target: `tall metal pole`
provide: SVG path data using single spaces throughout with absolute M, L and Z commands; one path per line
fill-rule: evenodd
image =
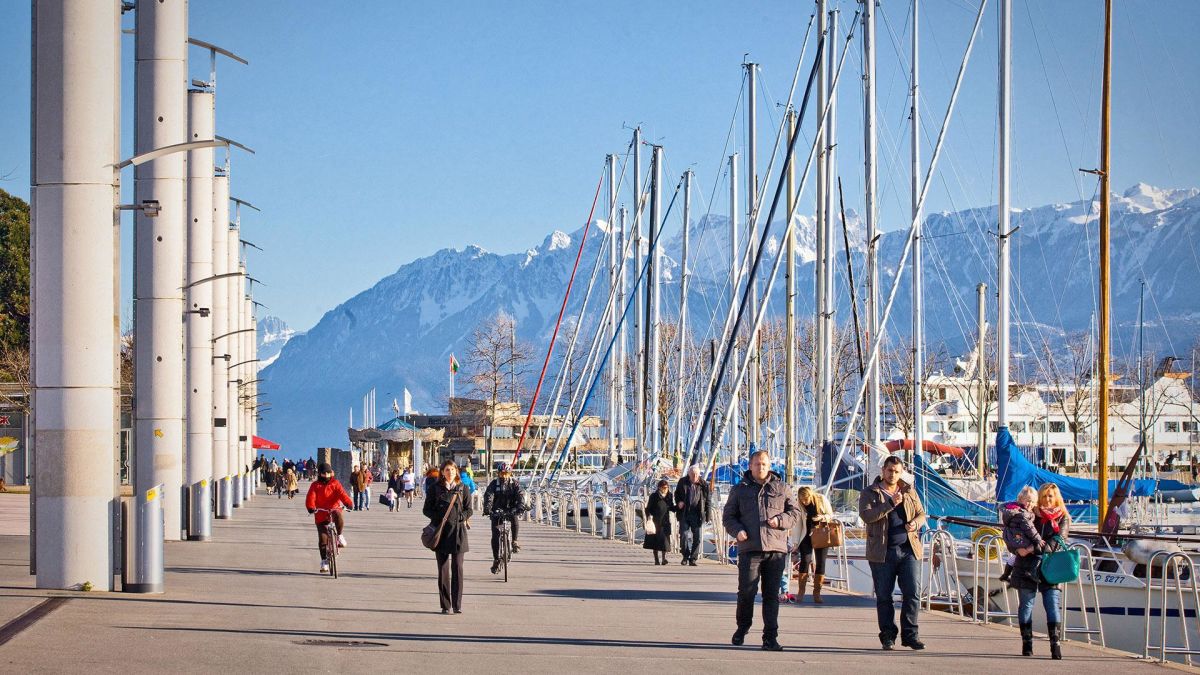
M 627 431 L 626 404 L 627 397 L 625 380 L 627 352 L 627 333 L 623 323 L 618 328 L 619 335 L 616 344 L 616 364 L 615 369 L 617 412 L 617 423 L 616 427 L 617 441 L 617 455 L 619 459 L 623 452 L 625 436 Z M 618 248 L 622 257 L 628 254 L 625 251 L 627 210 L 622 206 L 619 210 L 618 227 Z M 618 278 L 617 307 L 624 307 L 626 300 L 626 266 L 622 265 Z
M 214 337 L 213 348 L 213 480 L 216 492 L 215 517 L 223 520 L 232 516 L 232 484 L 230 479 L 229 446 L 231 407 L 228 383 L 228 367 L 233 364 L 232 355 L 233 336 L 229 335 L 231 330 L 229 319 L 229 293 L 230 279 L 222 276 L 230 272 L 228 255 L 229 217 L 228 213 L 229 191 L 227 170 L 223 167 L 216 171 L 213 180 L 212 244 L 213 248 L 212 316 Z
M 738 237 L 738 156 L 736 152 L 729 157 L 729 176 L 730 194 L 729 201 L 731 250 L 730 287 L 730 301 L 735 307 L 738 301 L 738 289 L 741 277 Z M 732 421 L 730 427 L 730 458 L 732 464 L 739 460 L 740 398 L 740 388 L 735 387 L 732 392 Z M 732 349 L 737 350 L 737 341 L 735 335 Z
M 607 222 L 609 233 L 609 255 L 608 276 L 610 289 L 615 289 L 617 285 L 617 262 L 618 240 L 615 221 L 617 192 L 616 177 L 617 155 L 611 154 L 607 156 L 608 210 Z M 619 371 L 615 364 L 609 367 L 608 380 L 608 454 L 610 463 L 615 464 L 618 446 L 616 442 L 618 413 L 617 408 L 620 404 L 617 394 L 618 388 L 617 375 Z M 617 316 L 613 311 L 607 326 L 608 337 L 610 341 L 615 340 L 616 334 Z
M 981 466 L 986 464 L 986 424 L 988 413 L 988 381 L 986 373 L 986 297 L 987 285 L 981 282 L 977 287 L 977 325 L 978 329 L 977 346 L 978 352 L 976 357 L 978 390 L 977 437 L 978 459 Z
M 876 154 L 877 150 L 876 115 L 876 65 L 874 0 L 869 0 L 863 4 L 864 99 L 865 137 L 864 142 L 865 200 L 865 223 L 867 246 L 866 264 L 867 294 L 866 329 L 870 340 L 874 339 L 879 330 L 878 218 L 877 195 L 877 173 Z M 882 403 L 879 379 L 879 367 L 877 362 L 872 362 L 864 376 L 868 379 L 867 396 L 867 415 L 866 438 L 869 443 L 878 445 L 882 439 L 881 426 L 881 409 Z M 878 467 L 872 462 L 867 463 L 867 481 L 873 480 Z
M 758 245 L 758 237 L 754 213 L 758 207 L 757 138 L 757 110 L 756 79 L 758 64 L 750 62 L 744 64 L 747 74 L 747 151 L 746 161 L 748 246 L 752 260 Z M 758 344 L 746 344 L 751 353 L 751 364 L 749 376 L 749 393 L 750 417 L 748 426 L 750 446 L 756 448 L 761 444 L 760 419 L 760 373 L 761 365 Z M 758 300 L 757 280 L 752 279 L 751 312 L 757 313 Z
M 838 40 L 828 39 L 826 43 L 828 57 L 825 66 L 828 78 L 826 82 L 828 112 L 826 116 L 823 140 L 825 172 L 822 187 L 825 193 L 822 205 L 825 211 L 820 254 L 823 259 L 822 311 L 819 326 L 822 337 L 820 359 L 823 376 L 820 392 L 822 414 L 819 421 L 824 442 L 821 462 L 833 442 L 833 422 L 834 406 L 833 387 L 836 374 L 833 356 L 835 337 L 835 317 L 836 309 L 835 282 L 836 276 L 834 269 L 836 252 L 835 235 L 837 229 L 834 225 L 837 215 L 835 195 L 837 175 L 836 152 L 836 108 L 837 102 L 836 83 L 832 75 L 838 71 Z M 838 33 L 838 9 L 828 12 L 828 34 L 833 39 Z
M 639 461 L 645 459 L 646 387 L 646 366 L 645 337 L 642 332 L 645 326 L 645 313 L 646 309 L 642 294 L 635 292 L 635 306 L 633 328 L 635 347 L 634 386 L 636 424 L 635 435 L 635 444 Z M 643 265 L 642 204 L 641 141 L 641 128 L 634 129 L 634 222 L 633 229 L 636 270 L 641 270 Z
M 794 228 L 789 228 L 785 242 L 786 249 L 785 288 L 785 382 L 784 441 L 786 469 L 786 479 L 790 484 L 795 475 L 795 452 L 796 372 L 796 315 L 795 310 L 796 278 L 795 235 Z M 788 165 L 787 180 L 787 212 L 789 216 L 794 213 L 795 201 L 795 161 Z M 797 122 L 797 115 L 794 109 L 789 108 L 787 112 L 787 127 L 789 140 L 795 133 Z
M 206 541 L 211 537 L 211 487 L 213 476 L 213 326 L 213 282 L 208 280 L 213 274 L 213 149 L 190 150 L 187 159 L 187 235 L 188 239 L 186 328 L 187 332 L 187 448 L 184 480 L 189 503 L 188 540 Z M 190 140 L 200 140 L 214 138 L 214 98 L 211 92 L 193 90 L 188 93 Z
M 1009 235 L 1011 227 L 1010 191 L 1009 187 L 1011 87 L 1011 0 L 1001 0 L 998 7 L 1000 28 L 999 89 L 998 132 L 999 136 L 998 257 L 998 295 L 997 344 L 998 354 L 997 381 L 997 427 L 1007 427 L 1008 419 L 1010 335 L 1010 282 Z
M 647 362 L 649 372 L 648 419 L 651 453 L 654 458 L 662 457 L 662 445 L 660 396 L 661 392 L 660 309 L 659 255 L 657 248 L 650 251 L 647 277 L 648 305 L 649 314 L 647 323 L 648 333 L 647 347 L 649 351 Z M 655 145 L 652 152 L 652 183 L 650 220 L 649 227 L 649 242 L 655 242 L 658 238 L 662 223 L 662 177 L 663 147 Z
M 33 390 L 33 437 L 38 456 L 33 467 L 31 530 L 31 566 L 38 588 L 70 589 L 89 581 L 97 590 L 112 590 L 113 504 L 116 496 L 119 307 L 117 274 L 119 222 L 113 217 L 117 193 L 112 166 L 119 161 L 120 3 L 91 0 L 37 0 L 33 5 L 32 40 L 31 209 L 31 370 Z
M 814 394 L 816 418 L 814 443 L 816 478 L 822 479 L 821 468 L 824 450 L 832 440 L 827 433 L 824 421 L 828 414 L 827 402 L 824 396 L 825 382 L 830 376 L 823 358 L 825 351 L 824 317 L 828 310 L 826 306 L 825 279 L 830 272 L 827 267 L 829 257 L 824 254 L 827 237 L 826 232 L 830 227 L 826 215 L 827 187 L 828 183 L 827 170 L 826 116 L 817 115 L 818 125 L 815 142 L 817 147 L 815 195 L 815 240 L 816 252 L 815 267 L 814 366 Z M 831 79 L 830 59 L 827 51 L 819 56 L 821 60 L 816 83 L 818 111 L 825 111 L 827 106 L 829 83 Z M 818 33 L 827 41 L 831 41 L 826 0 L 817 0 Z
M 691 187 L 694 174 L 690 168 L 684 173 L 684 194 L 680 291 L 678 338 L 678 368 L 676 374 L 676 393 L 675 397 L 676 407 L 676 444 L 675 456 L 682 457 L 686 454 L 685 426 L 684 383 L 687 360 L 687 321 L 689 273 L 689 236 L 691 213 Z
M 140 495 L 162 484 L 163 536 L 168 541 L 180 540 L 184 524 L 182 515 L 184 379 L 183 291 L 186 236 L 184 201 L 184 155 L 178 152 L 135 167 L 135 202 L 158 201 L 159 213 L 153 217 L 143 210 L 135 210 L 134 284 L 135 406 L 135 436 L 134 492 Z M 136 15 L 135 155 L 187 141 L 187 0 L 164 0 L 139 4 Z
M 229 432 L 227 452 L 231 488 L 230 493 L 231 506 L 237 508 L 241 506 L 242 494 L 240 477 L 241 469 L 239 453 L 242 433 L 241 424 L 242 420 L 237 379 L 237 367 L 244 359 L 240 330 L 242 329 L 243 291 L 244 276 L 230 277 L 227 287 L 227 331 L 231 333 L 229 345 L 230 361 L 223 373 L 228 395 L 229 421 Z M 228 197 L 224 203 L 225 216 L 224 223 L 227 229 L 227 265 L 230 272 L 243 273 L 239 255 L 240 243 L 240 228 L 228 218 Z M 226 170 L 227 186 L 230 174 L 227 164 Z
M 1109 497 L 1108 493 L 1109 389 L 1111 379 L 1110 366 L 1110 314 L 1111 286 L 1109 253 L 1110 241 L 1110 230 L 1111 90 L 1112 28 L 1112 0 L 1105 0 L 1105 32 L 1102 85 L 1100 193 L 1099 238 L 1100 267 L 1099 276 L 1100 295 L 1099 336 L 1098 352 L 1100 373 L 1099 394 L 1098 464 L 1099 512 L 1102 519 L 1107 517 Z
M 910 118 L 911 186 L 911 211 L 915 224 L 913 228 L 912 263 L 913 345 L 911 355 L 912 386 L 911 390 L 913 423 L 912 451 L 914 455 L 923 449 L 924 424 L 923 420 L 924 352 L 923 307 L 922 224 L 920 218 L 920 164 L 919 47 L 919 0 L 913 0 L 912 15 Z

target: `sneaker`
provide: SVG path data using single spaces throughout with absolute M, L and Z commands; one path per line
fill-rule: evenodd
M 323 574 L 329 573 L 330 569 L 330 564 L 326 561 L 321 561 L 320 568 L 319 572 Z
M 778 600 L 780 604 L 788 604 L 791 600 L 788 594 L 779 594 Z
M 343 535 L 339 534 L 337 540 L 339 548 L 344 548 L 348 546 L 346 539 Z
M 739 629 L 733 635 L 731 639 L 731 643 L 736 646 L 740 646 L 744 644 L 744 640 L 747 632 Z
M 922 650 L 926 648 L 923 642 L 916 638 L 912 639 L 904 640 L 901 641 L 902 646 L 908 647 L 914 650 Z
M 500 564 L 498 561 L 493 563 L 490 569 L 491 573 L 495 575 L 496 574 L 498 574 L 500 568 Z
M 694 560 L 689 560 L 688 565 L 691 566 L 698 566 L 698 565 L 697 561 L 693 559 Z
M 881 646 L 882 650 L 890 651 L 894 649 L 894 640 L 881 640 Z
M 764 638 L 762 644 L 762 649 L 765 651 L 783 651 L 783 646 L 774 638 Z
M 512 553 L 518 553 L 521 551 L 521 547 L 514 541 L 512 544 Z

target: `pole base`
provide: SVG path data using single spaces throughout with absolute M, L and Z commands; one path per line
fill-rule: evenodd
M 151 594 L 160 594 L 164 592 L 163 583 L 153 584 L 129 583 L 123 585 L 122 592 L 130 593 Z
M 207 535 L 189 535 L 187 538 L 188 541 L 210 541 L 212 536 Z

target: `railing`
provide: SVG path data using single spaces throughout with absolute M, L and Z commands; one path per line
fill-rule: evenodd
M 926 611 L 931 610 L 934 603 L 941 604 L 956 609 L 959 616 L 964 616 L 962 592 L 960 591 L 955 540 L 948 530 L 942 529 L 934 529 L 923 532 L 921 538 L 927 553 L 922 562 L 922 583 L 920 600 Z
M 974 542 L 972 594 L 976 596 L 973 605 L 973 617 L 976 623 L 986 624 L 995 619 L 1007 620 L 1010 625 L 1017 615 L 1012 608 L 1012 604 L 1007 585 L 1001 582 L 1000 592 L 1004 603 L 1004 611 L 991 611 L 991 591 L 992 571 L 995 563 L 1003 564 L 1003 557 L 1007 550 L 1000 535 L 986 534 Z
M 1075 582 L 1066 584 L 1060 596 L 1061 610 L 1063 621 L 1063 630 L 1065 635 L 1085 635 L 1088 644 L 1093 644 L 1093 636 L 1098 636 L 1101 645 L 1106 646 L 1096 578 L 1097 572 L 1091 549 L 1087 544 L 1080 542 L 1070 546 L 1080 552 L 1080 573 Z M 1069 596 L 1073 586 L 1079 595 L 1079 610 L 1083 618 L 1083 625 L 1072 626 L 1068 620 Z M 1095 613 L 1096 627 L 1092 628 L 1090 615 L 1091 611 Z M 1087 586 L 1090 586 L 1091 607 L 1088 606 Z M 1083 578 L 1086 571 L 1088 579 L 1086 585 Z
M 1195 576 L 1195 562 L 1188 554 L 1178 551 L 1159 550 L 1152 555 L 1146 566 L 1146 579 L 1145 624 L 1143 658 L 1150 658 L 1151 652 L 1158 651 L 1158 660 L 1166 662 L 1168 653 L 1183 655 L 1186 665 L 1192 666 L 1192 656 L 1200 654 L 1200 650 L 1191 648 L 1191 633 L 1195 628 L 1196 616 L 1200 611 L 1200 591 Z M 1161 560 L 1158 612 L 1160 620 L 1159 642 L 1156 646 L 1151 641 L 1152 605 L 1154 569 L 1156 560 Z M 1176 600 L 1181 644 L 1168 645 L 1168 621 L 1171 590 Z M 1193 598 L 1193 620 L 1189 626 L 1185 598 L 1189 593 Z M 1187 579 L 1181 579 L 1185 570 Z

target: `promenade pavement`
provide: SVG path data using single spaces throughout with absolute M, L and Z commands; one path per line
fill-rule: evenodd
M 339 561 L 343 576 L 336 580 L 318 574 L 315 529 L 300 497 L 292 501 L 260 494 L 231 519 L 215 522 L 213 542 L 167 544 L 166 593 L 156 596 L 100 592 L 38 591 L 27 573 L 28 536 L 0 534 L 0 626 L 0 671 L 14 673 L 143 672 L 359 672 L 552 673 L 712 673 L 779 672 L 804 666 L 820 672 L 1010 673 L 1034 667 L 1043 672 L 1163 669 L 1116 652 L 1067 642 L 1064 661 L 1049 661 L 1046 640 L 1037 641 L 1037 661 L 1019 657 L 1019 639 L 1012 629 L 977 626 L 938 612 L 922 614 L 921 633 L 928 650 L 883 652 L 878 647 L 872 599 L 828 591 L 826 605 L 784 605 L 780 613 L 782 654 L 759 650 L 760 617 L 743 647 L 731 647 L 736 581 L 735 568 L 706 561 L 695 567 L 652 565 L 650 553 L 638 547 L 522 522 L 522 553 L 514 560 L 508 584 L 491 575 L 488 531 L 484 519 L 475 518 L 466 568 L 464 615 L 442 615 L 438 605 L 432 555 L 419 545 L 420 505 L 391 514 L 381 505 L 347 515 L 348 547 Z M 0 494 L 0 522 L 12 523 L 27 497 Z

